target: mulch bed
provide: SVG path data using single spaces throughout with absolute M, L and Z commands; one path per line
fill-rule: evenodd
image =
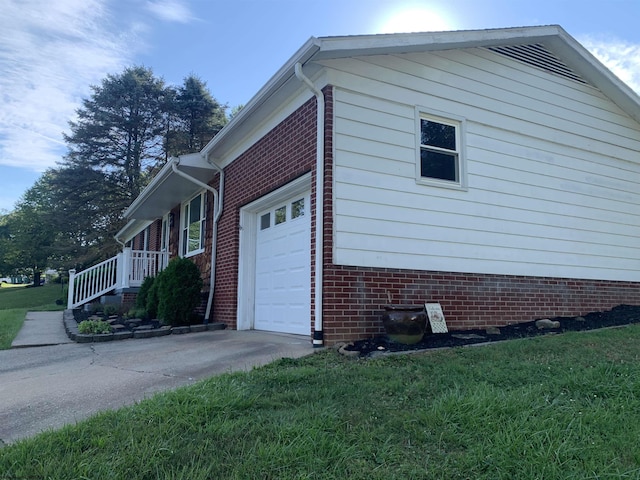
M 96 315 L 81 309 L 74 309 L 73 312 L 75 320 L 79 324 L 84 320 L 92 319 L 106 321 L 112 325 L 122 325 L 121 331 L 134 331 L 136 328 L 141 327 L 152 330 L 159 329 L 162 325 L 158 320 L 134 319 L 126 319 L 119 315 L 106 316 L 103 314 Z
M 582 331 L 640 323 L 640 306 L 620 305 L 608 311 L 590 313 L 586 315 L 577 317 L 559 317 L 547 319 L 553 322 L 558 322 L 557 328 L 539 328 L 534 321 L 488 329 L 458 330 L 443 334 L 437 334 L 427 333 L 419 343 L 408 345 L 392 342 L 385 336 L 378 336 L 373 338 L 353 342 L 342 347 L 343 353 L 365 357 L 377 353 L 410 351 L 449 347 L 454 347 L 550 334 L 555 334 L 570 331 Z

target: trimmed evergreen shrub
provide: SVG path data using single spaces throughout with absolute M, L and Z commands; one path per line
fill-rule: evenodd
M 136 300 L 135 304 L 136 308 L 146 308 L 146 305 L 149 292 L 153 286 L 155 277 L 146 276 L 144 279 L 137 294 Z
M 155 281 L 155 277 L 145 277 L 136 297 L 135 308 L 136 306 L 136 313 L 139 318 L 155 318 L 157 314 L 157 295 L 154 296 L 152 292 L 154 289 Z
M 151 286 L 148 291 L 146 301 L 144 307 L 146 311 L 148 318 L 153 319 L 158 318 L 159 296 L 159 290 L 161 282 L 162 282 L 163 272 L 159 272 L 153 281 Z
M 203 282 L 198 268 L 191 260 L 183 258 L 174 258 L 169 263 L 166 269 L 156 279 L 153 286 L 157 285 L 158 305 L 158 316 L 164 324 L 175 326 L 189 324 L 191 315 L 200 302 L 200 293 L 203 287 Z

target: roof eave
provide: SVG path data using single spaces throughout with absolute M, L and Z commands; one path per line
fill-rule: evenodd
M 177 159 L 171 158 L 127 209 L 124 214 L 125 218 L 131 220 L 151 220 L 156 219 L 167 213 L 174 206 L 187 199 L 192 194 L 202 189 L 194 182 L 185 179 L 174 172 L 172 165 L 176 165 L 180 170 L 201 182 L 207 183 L 217 174 L 213 166 L 207 163 L 200 153 L 181 156 Z
M 484 47 L 510 44 L 535 43 L 558 35 L 565 31 L 559 25 L 519 27 L 496 29 L 449 31 L 439 32 L 427 32 L 330 37 L 319 37 L 320 51 L 314 58 L 318 59 L 347 57 L 357 55 L 376 55 L 394 53 L 409 53 L 417 51 L 432 51 L 454 49 Z
M 287 83 L 294 76 L 295 63 L 301 63 L 303 64 L 313 57 L 320 47 L 317 38 L 311 37 L 269 80 L 249 101 L 238 113 L 202 150 L 202 154 L 206 157 L 212 154 L 216 157 L 215 153 L 216 148 L 224 143 L 242 125 L 247 123 L 266 101 Z
M 604 94 L 635 120 L 640 123 L 640 97 L 634 90 L 621 80 L 581 44 L 565 31 L 561 27 L 558 36 L 549 40 L 548 45 L 558 54 L 562 57 L 569 67 L 580 73 L 583 78 L 596 87 Z

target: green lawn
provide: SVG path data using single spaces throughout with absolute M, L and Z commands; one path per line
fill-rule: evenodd
M 0 310 L 0 350 L 9 349 L 13 340 L 18 333 L 25 319 L 27 309 L 13 308 L 15 309 L 6 309 Z
M 4 283 L 0 289 L 0 350 L 9 348 L 12 342 L 22 325 L 27 311 L 49 311 L 64 310 L 66 303 L 65 293 L 60 284 L 51 284 L 35 288 L 28 286 L 9 286 Z M 60 299 L 64 301 L 62 305 L 57 305 L 55 301 Z
M 444 350 L 366 360 L 346 359 L 329 350 L 298 360 L 286 359 L 248 373 L 227 374 L 159 396 L 121 410 L 103 413 L 87 421 L 0 449 L 0 470 L 6 478 L 267 479 L 531 479 L 640 478 L 640 325 L 595 332 L 565 334 L 505 342 L 481 347 Z

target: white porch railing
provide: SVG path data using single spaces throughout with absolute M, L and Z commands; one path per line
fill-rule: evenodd
M 168 252 L 141 251 L 125 248 L 123 252 L 103 262 L 78 273 L 74 270 L 70 270 L 69 287 L 67 308 L 72 309 L 89 302 L 116 289 L 140 286 L 145 278 L 149 276 L 155 276 L 166 267 L 168 260 Z
M 167 266 L 168 258 L 168 253 L 164 252 L 143 251 L 131 250 L 129 261 L 129 287 L 140 286 L 145 278 L 150 276 L 154 277 Z

